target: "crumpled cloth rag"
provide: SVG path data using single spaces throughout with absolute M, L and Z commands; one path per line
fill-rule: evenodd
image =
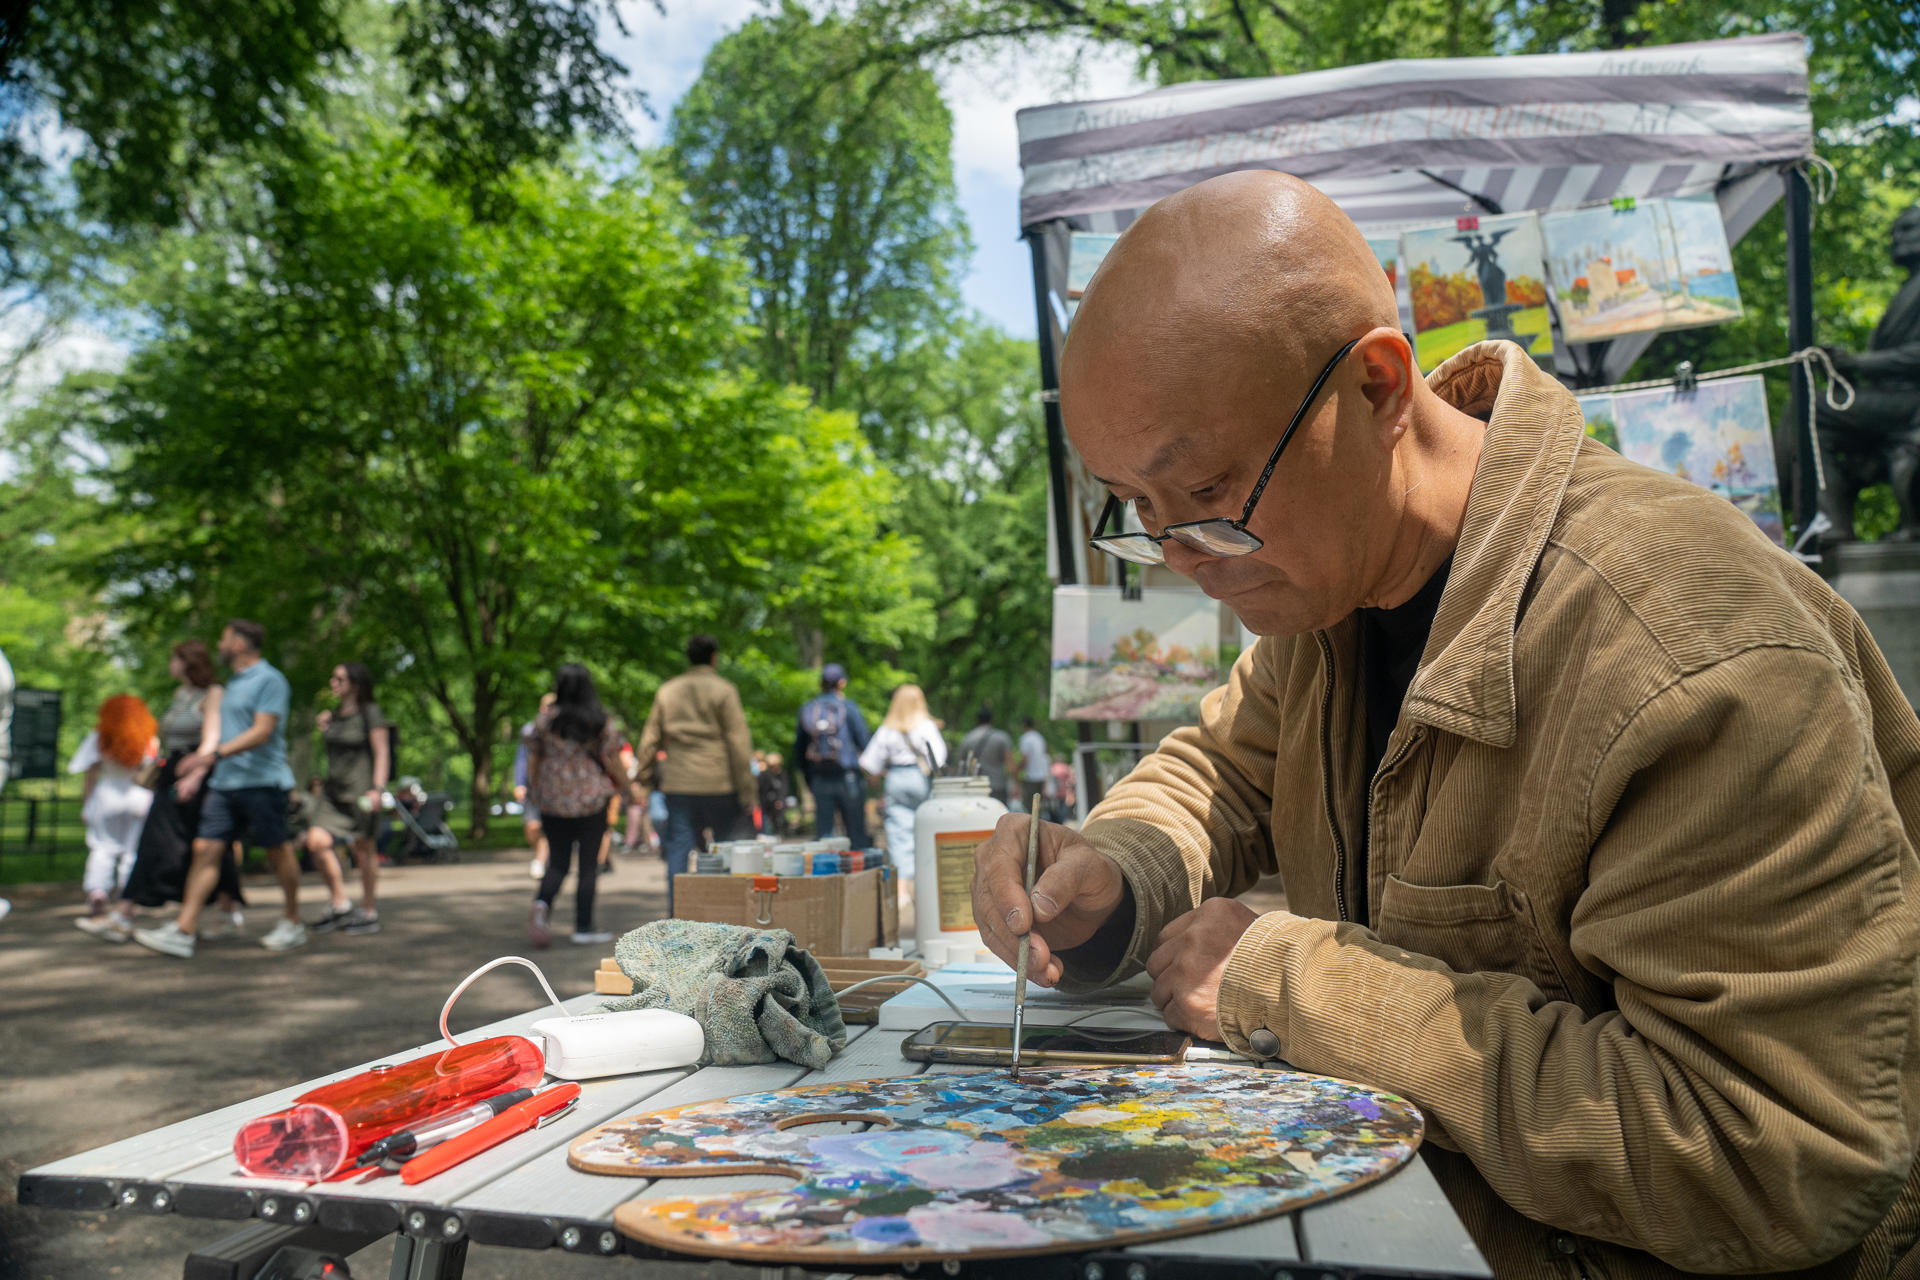
M 818 1070 L 847 1042 L 847 1029 L 823 968 L 808 952 L 795 946 L 790 931 L 677 919 L 661 919 L 624 934 L 615 945 L 615 961 L 634 984 L 634 995 L 609 1001 L 605 1011 L 662 1008 L 690 1016 L 704 1027 L 706 1040 L 699 1066 L 764 1063 L 784 1059 Z

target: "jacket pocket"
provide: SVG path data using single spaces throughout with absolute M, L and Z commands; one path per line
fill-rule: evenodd
M 1506 882 L 1439 886 L 1418 885 L 1389 874 L 1384 885 L 1375 932 L 1382 940 L 1415 953 L 1439 960 L 1458 973 L 1501 972 L 1526 977 L 1552 999 L 1567 999 L 1567 992 L 1540 939 L 1526 896 Z

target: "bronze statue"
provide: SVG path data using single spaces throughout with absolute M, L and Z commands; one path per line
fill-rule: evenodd
M 1889 538 L 1904 541 L 1920 539 L 1920 203 L 1896 217 L 1891 230 L 1892 260 L 1910 274 L 1884 313 L 1862 354 L 1833 347 L 1825 348 L 1836 369 L 1855 385 L 1855 403 L 1846 411 L 1835 411 L 1819 399 L 1816 420 L 1826 474 L 1822 508 L 1834 527 L 1825 535 L 1828 541 L 1854 540 L 1853 512 L 1857 495 L 1864 486 L 1889 481 L 1899 509 L 1900 524 Z

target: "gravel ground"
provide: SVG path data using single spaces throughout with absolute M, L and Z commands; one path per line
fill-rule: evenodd
M 6 1046 L 0 1060 L 0 1276 L 50 1280 L 174 1280 L 191 1250 L 226 1235 L 235 1225 L 195 1219 L 24 1209 L 15 1201 L 19 1174 L 35 1166 L 431 1039 L 445 994 L 472 968 L 500 954 L 525 953 L 526 910 L 532 888 L 523 851 L 440 867 L 411 866 L 383 871 L 380 888 L 383 932 L 365 937 L 319 936 L 292 953 L 270 954 L 256 944 L 277 916 L 278 890 L 267 876 L 249 878 L 248 938 L 209 939 L 191 962 L 99 942 L 72 927 L 82 908 L 74 886 L 13 886 L 13 913 L 0 923 L 0 1019 Z M 610 1266 L 669 1280 L 745 1275 L 734 1268 L 598 1260 L 477 1246 L 470 1250 L 466 1274 L 473 1280 L 556 1280 L 613 1274 Z M 664 879 L 658 858 L 634 856 L 601 882 L 599 924 L 618 933 L 655 918 L 664 911 Z M 489 975 L 463 996 L 452 1021 L 458 1030 L 526 1010 L 542 999 L 531 975 L 509 968 Z M 591 973 L 607 946 L 575 948 L 561 937 L 542 965 L 562 998 L 591 991 Z M 392 1242 L 386 1240 L 350 1260 L 358 1276 L 387 1276 Z M 319 910 L 323 891 L 311 874 L 303 887 L 308 916 Z M 1263 910 L 1284 902 L 1265 884 L 1245 898 Z M 571 884 L 561 894 L 557 922 L 571 926 Z

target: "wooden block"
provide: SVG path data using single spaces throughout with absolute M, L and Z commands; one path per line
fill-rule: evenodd
M 633 994 L 634 986 L 633 981 L 622 973 L 599 971 L 594 974 L 596 993 L 602 994 L 625 995 Z
M 621 972 L 620 967 L 616 959 L 612 957 L 607 957 L 602 959 L 597 969 L 602 972 Z

